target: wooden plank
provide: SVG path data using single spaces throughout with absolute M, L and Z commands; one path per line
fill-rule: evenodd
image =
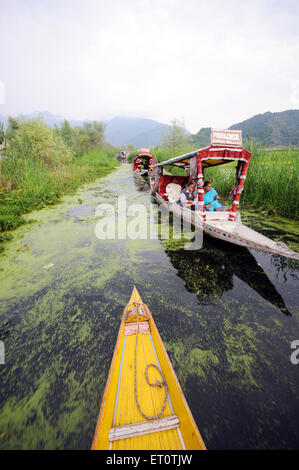
M 125 323 L 124 331 L 124 335 L 126 336 L 136 334 L 138 331 L 138 323 L 136 322 L 131 322 L 129 323 Z M 148 321 L 144 321 L 146 322 L 139 322 L 139 333 L 149 334 L 150 332 L 150 327 Z
M 117 427 L 110 428 L 108 439 L 111 442 L 118 440 L 125 439 L 133 437 L 142 436 L 147 434 L 169 430 L 174 429 L 179 427 L 179 418 L 175 415 L 173 415 L 153 420 L 145 421 Z

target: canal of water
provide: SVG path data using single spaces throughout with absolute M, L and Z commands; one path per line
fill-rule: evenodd
M 129 165 L 125 164 L 108 176 L 88 185 L 53 208 L 47 208 L 29 215 L 35 222 L 18 229 L 0 259 L 0 339 L 5 348 L 5 364 L 0 366 L 0 449 L 90 449 L 123 310 L 129 299 L 134 284 L 151 311 L 195 420 L 208 449 L 299 449 L 299 366 L 291 362 L 292 342 L 299 339 L 299 263 L 292 260 L 239 247 L 204 236 L 202 249 L 186 251 L 181 240 L 145 239 L 99 239 L 96 235 L 97 224 L 101 219 L 99 205 L 104 203 L 116 208 L 119 195 L 126 198 L 127 207 L 142 203 L 148 212 L 142 223 L 149 222 L 152 202 L 147 182 L 133 177 Z M 268 220 L 258 221 L 251 211 L 243 216 L 243 221 L 276 239 L 285 241 L 299 252 L 298 229 L 282 220 L 275 224 Z M 126 213 L 117 215 L 126 221 Z

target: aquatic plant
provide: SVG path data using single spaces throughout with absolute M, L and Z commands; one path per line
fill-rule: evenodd
M 45 164 L 42 157 L 38 158 L 29 152 L 28 156 L 22 156 L 20 144 L 19 148 L 20 152 L 13 153 L 11 148 L 2 162 L 2 171 L 3 177 L 2 182 L 6 190 L 0 192 L 0 232 L 12 230 L 27 222 L 22 215 L 45 206 L 57 203 L 64 194 L 73 192 L 81 185 L 106 175 L 120 164 L 113 157 L 110 150 L 103 149 L 99 150 L 94 149 L 80 157 L 62 162 L 59 165 Z M 5 239 L 1 238 L 0 243 Z
M 299 214 L 298 180 L 299 164 L 299 149 L 269 150 L 255 146 L 251 149 L 252 155 L 249 167 L 244 191 L 241 200 L 241 206 L 250 206 L 267 211 L 268 214 L 280 215 L 291 218 L 298 218 Z M 213 184 L 221 196 L 227 198 L 230 191 L 233 188 L 235 179 L 235 169 L 233 164 L 229 164 L 213 168 L 206 169 L 205 175 L 206 179 L 211 178 Z

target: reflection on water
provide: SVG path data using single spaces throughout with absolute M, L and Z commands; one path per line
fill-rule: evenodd
M 166 249 L 166 253 L 175 269 L 178 271 L 178 275 L 184 280 L 187 290 L 196 294 L 199 304 L 206 304 L 213 303 L 216 299 L 220 299 L 224 291 L 228 291 L 233 289 L 234 281 L 234 276 L 236 276 L 257 292 L 262 297 L 280 309 L 281 312 L 287 315 L 291 315 L 286 306 L 283 299 L 260 265 L 248 249 L 236 246 L 231 246 L 224 242 L 213 240 L 209 237 L 205 237 L 202 249 L 197 251 L 175 250 Z M 281 258 L 279 263 L 284 263 Z M 279 264 L 279 269 L 281 269 L 281 264 Z
M 133 176 L 133 180 L 136 187 L 139 192 L 146 191 L 148 191 L 149 190 L 148 175 L 144 176 L 134 173 Z

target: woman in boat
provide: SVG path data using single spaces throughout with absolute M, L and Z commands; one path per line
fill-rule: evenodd
M 219 196 L 216 191 L 212 186 L 211 182 L 207 181 L 205 182 L 204 183 L 204 205 L 205 211 L 225 211 L 227 208 L 218 202 L 219 198 Z

